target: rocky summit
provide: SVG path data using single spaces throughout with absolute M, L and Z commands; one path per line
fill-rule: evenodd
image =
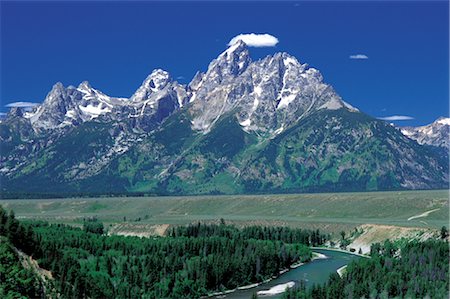
M 286 53 L 278 53 L 253 62 L 245 42 L 237 41 L 212 61 L 205 72 L 198 72 L 188 85 L 182 85 L 172 79 L 168 72 L 158 69 L 153 71 L 130 98 L 111 97 L 83 82 L 77 87 L 56 83 L 43 102 L 29 111 L 14 107 L 0 124 L 2 194 L 29 193 L 67 193 L 223 194 L 273 192 L 301 192 L 448 188 L 448 119 L 440 119 L 431 125 L 419 128 L 396 128 L 385 122 L 365 114 L 344 101 L 329 84 L 325 83 L 320 72 Z

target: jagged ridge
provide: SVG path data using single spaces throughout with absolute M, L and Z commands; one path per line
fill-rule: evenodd
M 1 169 L 3 191 L 57 192 L 145 192 L 169 194 L 358 190 L 445 188 L 448 183 L 448 166 L 445 152 L 419 145 L 382 121 L 375 120 L 343 101 L 330 85 L 324 83 L 320 72 L 286 53 L 278 53 L 256 61 L 251 60 L 248 49 L 240 40 L 226 50 L 210 63 L 205 73 L 199 72 L 187 86 L 180 85 L 165 71 L 159 69 L 152 72 L 129 99 L 110 97 L 93 88 L 85 81 L 77 87 L 55 85 L 42 104 L 31 111 L 12 110 L 0 126 L 0 138 L 2 142 Z

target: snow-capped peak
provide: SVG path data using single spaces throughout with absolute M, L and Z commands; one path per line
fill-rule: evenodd
M 189 85 L 192 121 L 192 128 L 207 134 L 222 115 L 225 115 L 231 111 L 236 111 L 237 120 L 246 132 L 254 132 L 260 136 L 274 137 L 296 123 L 303 117 L 320 109 L 330 109 L 334 110 L 343 108 L 353 112 L 358 110 L 344 102 L 329 84 L 323 83 L 323 78 L 319 71 L 299 62 L 296 58 L 286 53 L 277 53 L 256 61 L 251 61 L 247 46 L 244 42 L 238 40 L 211 62 L 206 73 L 198 73 Z
M 43 102 L 43 106 L 50 106 L 56 104 L 60 101 L 61 96 L 67 91 L 63 84 L 60 82 L 58 82 L 54 84 L 51 90 L 48 94 Z
M 189 102 L 194 102 L 199 96 L 203 98 L 212 88 L 222 86 L 224 89 L 227 84 L 227 81 L 229 81 L 243 73 L 251 63 L 251 59 L 249 53 L 247 45 L 241 40 L 239 40 L 231 45 L 215 59 L 210 63 L 206 72 L 205 73 L 197 72 L 196 74 L 188 86 L 190 94 Z
M 172 80 L 168 72 L 161 69 L 155 69 L 143 82 L 142 84 L 132 96 L 130 99 L 133 102 L 140 102 L 149 99 L 152 94 L 159 91 L 163 90 L 168 84 L 172 82 Z
M 160 69 L 156 69 L 152 71 L 152 73 L 145 79 L 144 84 L 152 90 L 155 91 L 163 89 L 168 83 L 172 81 L 172 80 L 168 72 L 164 70 Z
M 291 66 L 289 65 L 295 66 L 299 66 L 301 65 L 299 61 L 294 57 L 289 55 L 290 54 L 284 53 L 282 54 L 286 54 L 283 57 L 283 62 L 286 67 Z
M 438 119 L 437 118 L 436 123 L 444 125 L 446 125 L 450 126 L 450 118 L 442 117 Z
M 219 55 L 219 57 L 227 57 L 229 60 L 231 56 L 236 53 L 239 55 L 239 53 L 246 51 L 248 51 L 247 45 L 241 40 L 237 40 L 234 44 L 230 45 L 226 50 Z
M 65 89 L 64 85 L 60 82 L 56 82 L 53 86 L 51 90 L 47 96 L 46 99 L 47 99 L 52 95 L 60 93 Z
M 432 123 L 428 125 L 416 127 L 403 127 L 399 130 L 406 136 L 411 139 L 416 140 L 420 144 L 425 144 L 450 148 L 449 130 L 450 132 L 450 118 L 441 117 Z
M 84 82 L 80 83 L 77 89 L 79 89 L 81 91 L 87 91 L 92 89 L 92 88 L 89 82 L 87 81 L 82 81 Z
M 237 42 L 230 46 L 223 52 L 219 55 L 217 59 L 213 60 L 210 64 L 208 68 L 207 75 L 210 74 L 216 76 L 228 75 L 228 74 L 236 76 L 243 72 L 251 62 L 249 51 L 247 46 L 242 40 L 238 40 Z

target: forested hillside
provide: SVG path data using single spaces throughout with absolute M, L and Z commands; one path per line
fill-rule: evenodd
M 249 228 L 242 230 L 224 224 L 208 226 L 199 224 L 183 228 L 176 228 L 166 237 L 144 238 L 116 236 L 107 236 L 104 232 L 103 225 L 95 220 L 85 222 L 83 229 L 68 226 L 36 222 L 24 227 L 16 220 L 17 228 L 7 228 L 4 234 L 11 236 L 20 231 L 26 231 L 25 236 L 34 244 L 25 248 L 39 262 L 40 266 L 51 271 L 55 279 L 55 284 L 63 298 L 196 298 L 214 292 L 262 281 L 275 275 L 295 262 L 305 262 L 311 258 L 311 251 L 307 245 L 320 245 L 326 240 L 326 236 L 317 231 L 280 228 Z M 19 248 L 28 242 L 13 242 Z
M 349 264 L 342 278 L 337 274 L 332 274 L 325 285 L 316 285 L 308 290 L 304 285 L 290 290 L 284 294 L 283 299 L 333 299 L 356 298 L 427 298 L 440 299 L 449 298 L 449 245 L 447 241 L 429 240 L 425 242 L 415 241 L 400 245 L 387 241 L 382 244 L 374 244 L 371 248 L 371 259 L 360 259 Z
M 16 220 L 12 211 L 9 214 L 0 207 L 0 298 L 40 298 L 44 296 L 45 292 L 45 288 L 42 282 L 36 274 L 31 270 L 24 267 L 17 251 L 16 246 L 20 246 L 21 249 L 29 253 L 32 249 L 32 231 L 30 227 L 22 224 Z

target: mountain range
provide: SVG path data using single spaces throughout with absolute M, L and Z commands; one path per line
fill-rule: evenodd
M 154 70 L 130 98 L 111 97 L 83 82 L 78 87 L 55 84 L 41 105 L 32 109 L 12 108 L 0 125 L 1 157 L 0 173 L 2 194 L 26 193 L 85 194 L 91 193 L 200 194 L 221 194 L 283 192 L 349 191 L 448 188 L 448 141 L 449 119 L 441 118 L 431 125 L 417 128 L 397 128 L 362 112 L 344 101 L 329 84 L 325 83 L 320 72 L 286 53 L 277 53 L 253 62 L 245 42 L 237 41 L 212 61 L 205 72 L 198 72 L 188 85 L 179 84 L 164 70 Z

